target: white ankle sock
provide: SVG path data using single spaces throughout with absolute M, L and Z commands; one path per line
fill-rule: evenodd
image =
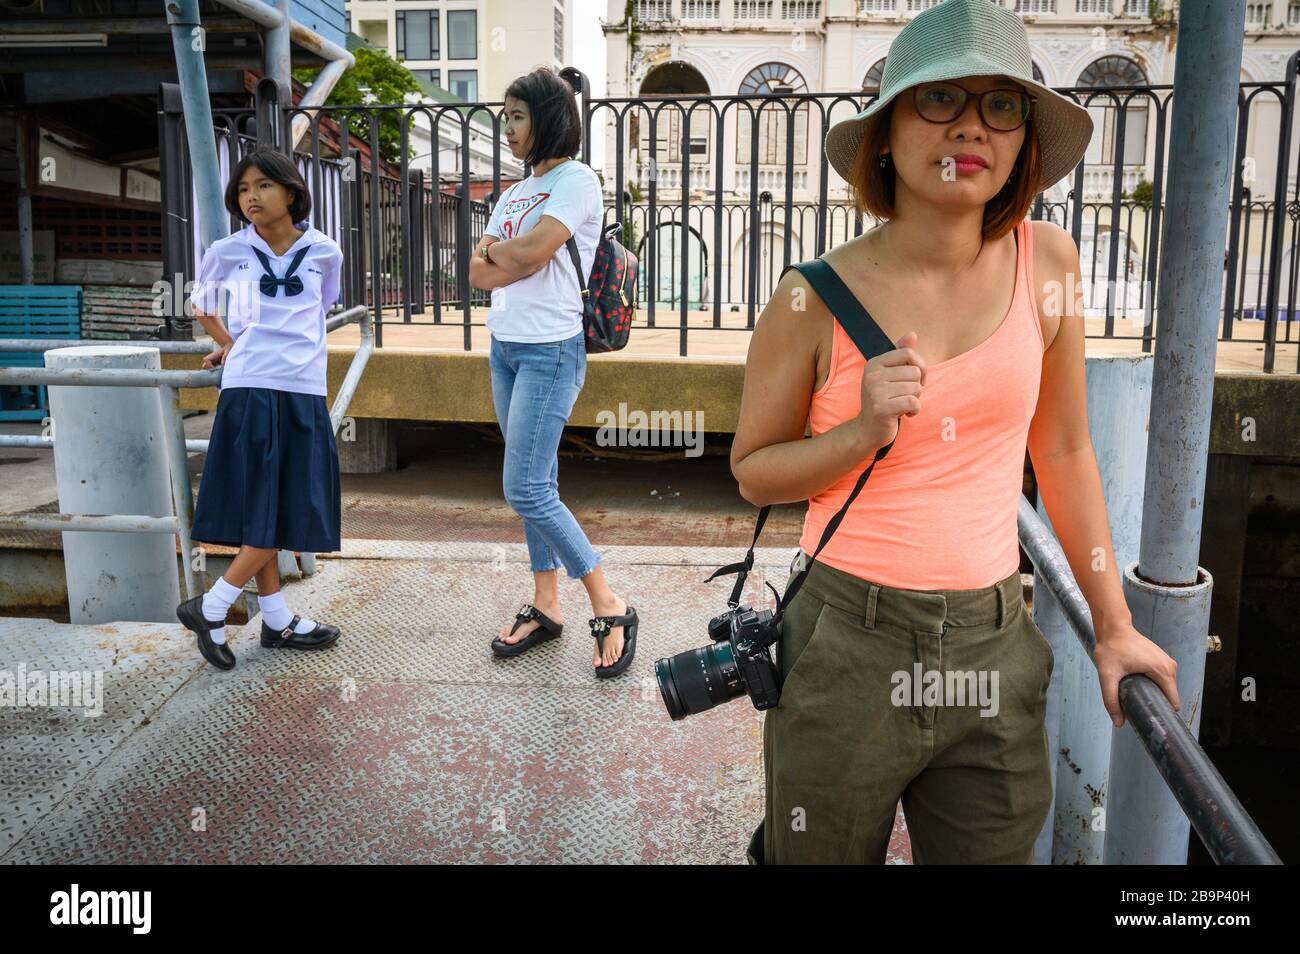
M 259 607 L 266 625 L 273 630 L 281 631 L 290 624 L 294 614 L 286 607 L 283 590 L 258 599 Z M 294 628 L 294 632 L 300 634 L 312 631 L 317 625 L 314 620 L 300 619 L 299 623 Z
M 210 622 L 224 622 L 230 606 L 241 593 L 241 589 L 226 582 L 223 577 L 219 577 L 211 589 L 204 595 L 202 603 L 202 615 Z M 224 626 L 210 631 L 209 636 L 214 643 L 221 644 L 225 642 Z

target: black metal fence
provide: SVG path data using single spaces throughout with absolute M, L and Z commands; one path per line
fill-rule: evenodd
M 597 170 L 605 185 L 607 223 L 622 222 L 625 241 L 642 262 L 638 299 L 646 326 L 679 330 L 679 353 L 686 356 L 695 330 L 750 330 L 786 264 L 814 257 L 874 225 L 857 212 L 820 145 L 829 125 L 862 109 L 872 94 L 675 95 L 592 99 L 582 73 L 569 69 L 563 73 L 577 89 L 585 122 L 581 158 L 590 163 L 595 137 L 604 137 L 606 160 Z M 348 267 L 344 302 L 373 307 L 377 341 L 382 346 L 384 324 L 459 326 L 464 349 L 470 348 L 476 308 L 488 305 L 490 295 L 467 285 L 469 256 L 504 185 L 501 103 L 453 103 L 406 106 L 327 107 L 310 113 L 308 149 L 301 154 L 314 190 L 333 182 L 341 191 L 340 237 Z M 1086 307 L 1101 329 L 1089 337 L 1140 339 L 1145 352 L 1152 348 L 1172 86 L 1058 89 L 1094 112 L 1098 132 L 1088 154 L 1070 178 L 1036 199 L 1030 216 L 1055 221 L 1072 234 L 1081 254 Z M 1274 371 L 1277 343 L 1294 342 L 1300 241 L 1300 150 L 1291 150 L 1298 50 L 1279 82 L 1241 83 L 1230 223 L 1224 267 L 1220 339 L 1260 342 L 1265 371 Z M 362 137 L 371 160 L 350 148 L 337 158 L 322 158 L 322 126 L 327 120 Z M 239 127 L 257 112 L 221 118 L 231 148 L 253 136 Z M 430 136 L 427 168 L 414 168 L 411 155 L 416 123 Z M 393 161 L 377 161 L 387 145 Z M 454 156 L 451 176 L 441 167 Z M 285 123 L 300 113 L 284 110 Z

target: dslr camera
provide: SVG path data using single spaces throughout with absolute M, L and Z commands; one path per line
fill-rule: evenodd
M 757 710 L 765 710 L 777 705 L 780 693 L 779 671 L 770 650 L 780 637 L 780 620 L 771 610 L 756 610 L 748 605 L 733 605 L 729 610 L 713 618 L 708 625 L 710 644 L 656 661 L 656 677 L 663 700 L 672 720 L 679 721 L 688 715 L 703 712 L 747 693 Z

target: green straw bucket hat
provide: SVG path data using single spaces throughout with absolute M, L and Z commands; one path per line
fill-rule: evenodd
M 877 116 L 897 95 L 918 84 L 959 79 L 967 76 L 1004 74 L 1024 86 L 1031 96 L 1037 96 L 1031 114 L 1042 155 L 1042 175 L 1038 191 L 1043 191 L 1073 171 L 1082 158 L 1093 133 L 1093 120 L 1085 108 L 1034 80 L 1026 30 L 1021 17 L 993 0 L 947 0 L 916 15 L 897 35 L 888 49 L 879 97 L 858 115 L 837 122 L 827 131 L 826 150 L 829 162 L 843 179 L 850 181 L 854 158 Z

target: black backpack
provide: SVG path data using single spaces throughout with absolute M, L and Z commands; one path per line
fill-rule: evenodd
M 637 258 L 621 244 L 617 237 L 621 232 L 621 224 L 616 222 L 605 227 L 596 248 L 590 282 L 584 279 L 579 252 L 573 236 L 565 243 L 576 270 L 582 298 L 586 352 L 597 353 L 619 350 L 627 344 L 636 307 L 636 291 L 639 266 Z
M 791 267 L 799 270 L 809 282 L 837 321 L 867 360 L 897 348 L 830 266 L 821 257 L 807 262 L 788 265 L 782 272 L 782 277 Z M 884 458 L 897 440 L 897 433 L 895 439 L 878 450 L 872 463 L 866 467 L 842 506 L 829 520 L 814 552 L 780 598 L 773 622 L 779 624 L 784 612 L 803 584 L 811 564 L 830 540 L 865 484 L 876 464 Z M 760 509 L 752 542 L 743 561 L 721 567 L 705 581 L 733 573 L 738 575 L 728 605 L 737 605 L 747 576 L 753 566 L 755 547 L 771 508 L 769 504 Z

